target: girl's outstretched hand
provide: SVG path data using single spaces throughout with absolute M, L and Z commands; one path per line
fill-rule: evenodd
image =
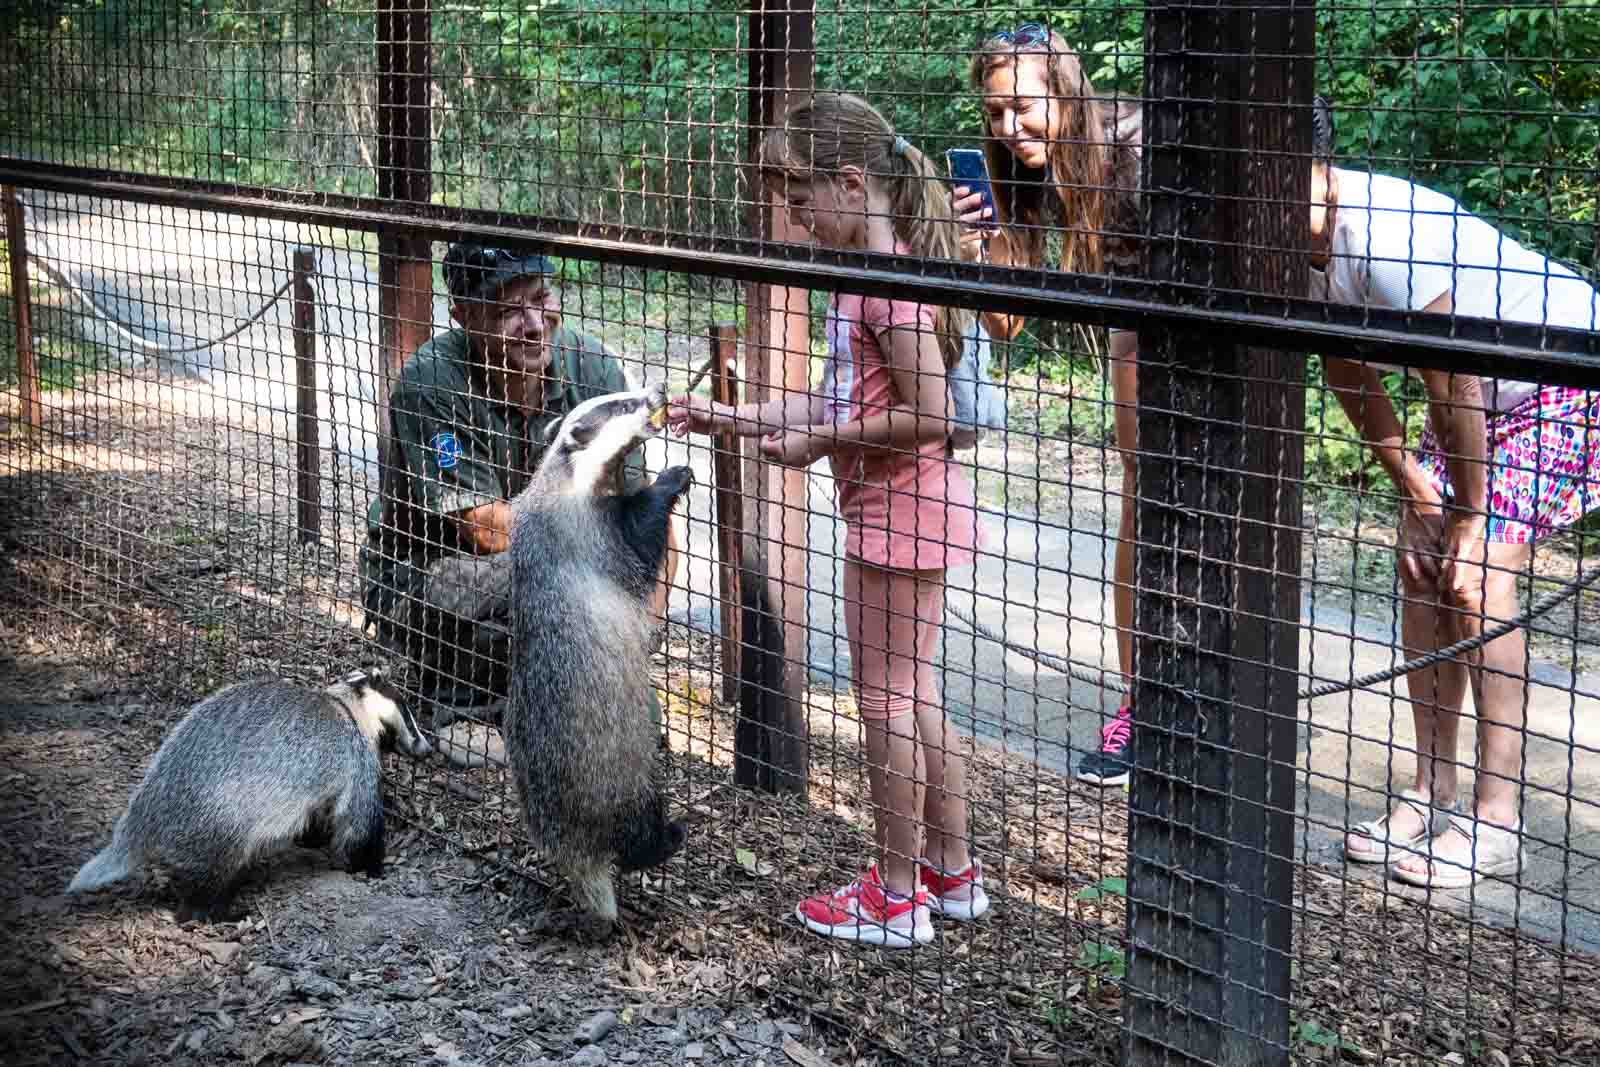
M 711 434 L 726 428 L 722 423 L 724 419 L 716 409 L 716 405 L 708 399 L 687 394 L 683 394 L 669 399 L 666 423 L 674 434 L 680 437 L 687 433 Z

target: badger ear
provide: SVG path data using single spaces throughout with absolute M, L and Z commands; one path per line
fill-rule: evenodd
M 550 420 L 540 435 L 542 446 L 547 448 L 553 445 L 558 437 L 565 422 L 565 417 Z

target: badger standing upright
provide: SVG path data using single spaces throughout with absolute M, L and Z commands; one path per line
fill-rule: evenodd
M 666 402 L 663 384 L 646 389 L 597 397 L 576 408 L 550 432 L 552 439 L 527 488 L 512 501 L 511 681 L 502 726 L 508 760 L 521 797 L 532 844 L 560 868 L 582 908 L 606 921 L 618 918 L 612 865 L 626 872 L 663 864 L 682 846 L 684 827 L 667 819 L 655 772 L 659 735 L 647 716 L 650 654 L 655 625 L 647 604 L 666 551 L 670 513 L 693 479 L 687 466 L 665 470 L 651 485 L 624 495 L 611 492 L 616 467 L 626 453 L 655 432 Z
M 331 840 L 336 856 L 349 871 L 381 875 L 385 851 L 385 826 L 380 791 L 380 752 L 392 746 L 417 759 L 432 751 L 397 691 L 375 675 L 356 674 L 319 692 L 273 679 L 231 684 L 200 702 L 169 732 L 115 828 L 111 843 L 81 868 L 66 889 L 70 893 L 93 891 L 123 880 L 146 863 L 166 866 L 183 897 L 177 921 L 233 917 L 233 896 L 251 863 L 294 842 L 317 848 Z

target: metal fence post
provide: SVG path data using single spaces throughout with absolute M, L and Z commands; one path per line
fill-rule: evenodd
M 786 657 L 784 674 L 785 736 L 774 761 L 782 791 L 804 791 L 808 774 L 808 721 L 804 695 L 808 673 L 807 552 L 805 533 L 806 471 L 764 463 L 752 454 L 744 483 L 754 487 L 746 529 L 756 529 L 764 542 L 774 610 L 784 621 Z M 758 240 L 804 241 L 805 233 L 793 229 L 753 165 L 762 135 L 780 119 L 792 94 L 809 92 L 813 82 L 814 18 L 812 0 L 757 0 L 749 15 L 748 94 L 748 230 Z M 803 289 L 752 282 L 747 288 L 746 353 L 751 400 L 762 400 L 809 391 L 806 360 L 785 356 L 809 351 L 809 293 Z
M 431 198 L 431 0 L 383 0 L 377 11 L 377 192 L 379 199 L 427 205 Z M 388 440 L 387 403 L 392 381 L 411 353 L 431 336 L 432 328 L 432 257 L 430 241 L 382 227 L 378 230 L 379 260 L 379 313 L 381 440 Z
M 1296 740 L 1303 399 L 1304 357 L 1238 345 L 1220 331 L 1201 334 L 1140 329 L 1135 769 L 1130 790 L 1127 1006 L 1124 1051 L 1128 1067 L 1178 1064 L 1277 1065 L 1290 1063 L 1289 1015 Z M 1153 1 L 1146 5 L 1145 168 L 1149 278 L 1198 285 L 1167 298 L 1205 300 L 1210 292 L 1229 289 L 1304 295 L 1313 27 L 1311 3 L 1194 5 Z
M 320 535 L 320 447 L 317 409 L 316 354 L 317 311 L 311 279 L 316 270 L 314 249 L 301 247 L 293 251 L 293 330 L 295 351 L 297 411 L 296 434 L 297 466 L 298 536 L 302 544 L 316 541 Z
M 0 187 L 0 197 L 3 201 L 7 232 L 19 392 L 23 421 L 34 432 L 41 431 L 43 424 L 40 380 L 32 346 L 31 299 L 24 211 L 20 195 L 13 186 Z

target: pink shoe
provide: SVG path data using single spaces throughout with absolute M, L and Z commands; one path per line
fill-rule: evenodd
M 1133 708 L 1125 703 L 1119 709 L 1115 717 L 1101 729 L 1101 748 L 1095 752 L 1087 753 L 1080 763 L 1076 776 L 1078 780 L 1102 786 L 1115 786 L 1128 782 L 1131 771 L 1132 756 L 1131 749 Z
M 919 884 L 913 897 L 901 897 L 884 889 L 874 863 L 860 879 L 840 889 L 803 899 L 796 909 L 796 915 L 809 929 L 823 936 L 892 948 L 906 948 L 930 942 L 934 935 L 925 887 Z
M 926 890 L 929 910 L 958 921 L 973 921 L 988 911 L 990 902 L 984 889 L 981 862 L 974 858 L 963 871 L 952 873 L 936 867 L 926 859 L 918 859 L 919 884 Z

